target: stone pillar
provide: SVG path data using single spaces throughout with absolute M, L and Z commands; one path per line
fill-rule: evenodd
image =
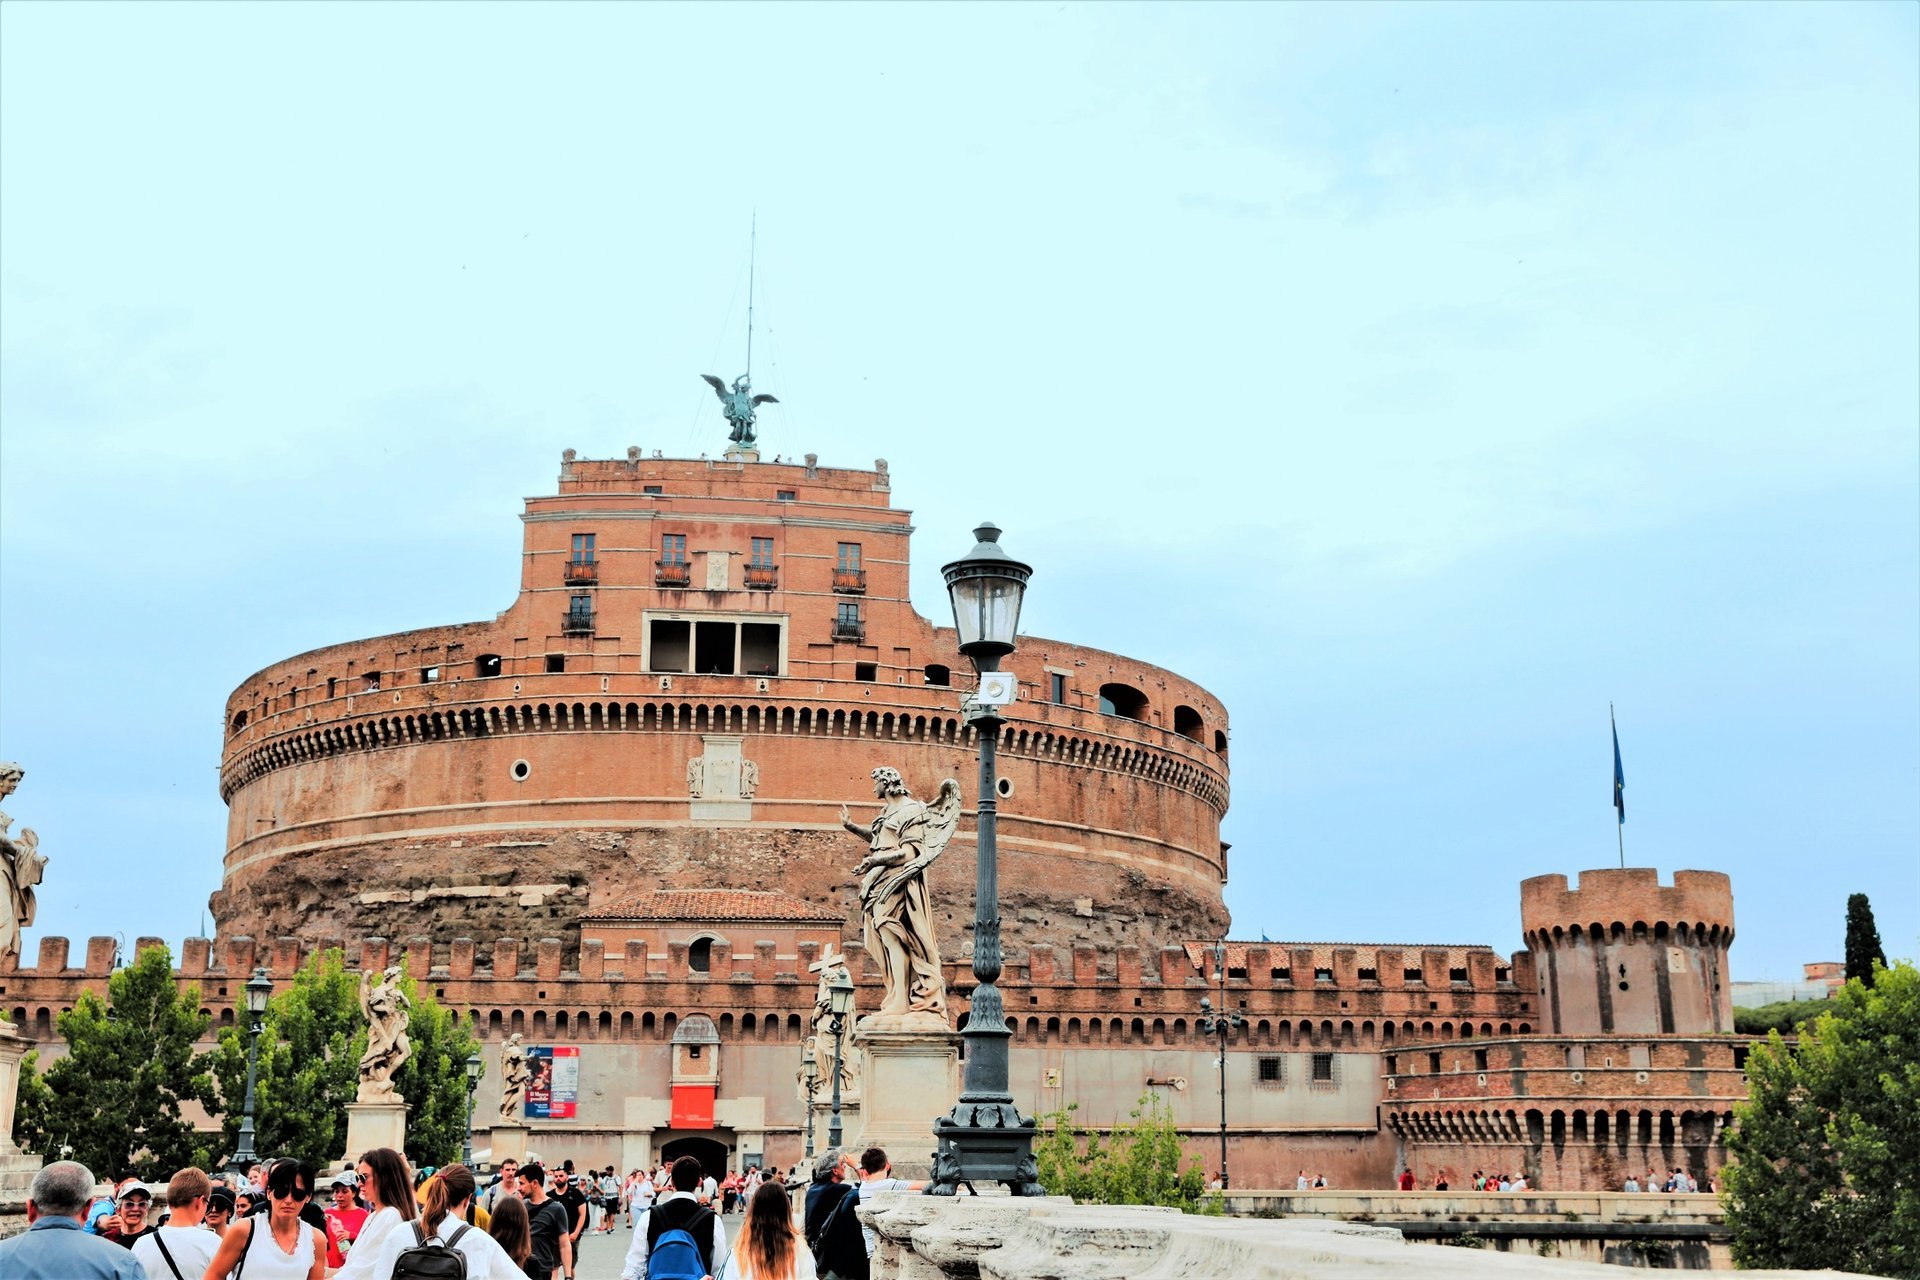
M 953 1031 L 932 1029 L 882 1030 L 855 1028 L 852 1039 L 861 1051 L 861 1124 L 858 1130 L 846 1126 L 846 1145 L 853 1147 L 878 1146 L 886 1149 L 898 1176 L 919 1180 L 930 1176 L 935 1141 L 934 1120 L 949 1113 L 960 1095 L 958 1048 L 962 1038 Z
M 15 1114 L 20 1061 L 32 1044 L 16 1034 L 12 1023 L 0 1015 L 0 1238 L 6 1238 L 26 1229 L 25 1204 L 31 1180 L 41 1166 L 40 1158 L 23 1152 L 14 1145 L 11 1136 Z
M 351 1167 L 369 1149 L 386 1147 L 403 1152 L 408 1105 L 397 1096 L 379 1101 L 358 1101 L 346 1104 L 348 1121 L 344 1167 Z
M 497 1170 L 503 1160 L 512 1159 L 518 1164 L 524 1161 L 528 1146 L 528 1128 L 519 1124 L 495 1124 L 490 1131 L 488 1159 L 491 1166 Z

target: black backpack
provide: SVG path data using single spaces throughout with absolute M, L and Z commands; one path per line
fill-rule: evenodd
M 409 1223 L 417 1243 L 399 1254 L 392 1273 L 392 1280 L 466 1280 L 467 1266 L 465 1255 L 452 1247 L 470 1228 L 462 1223 L 442 1244 L 437 1234 L 433 1237 L 434 1243 L 428 1243 L 430 1238 L 419 1221 Z

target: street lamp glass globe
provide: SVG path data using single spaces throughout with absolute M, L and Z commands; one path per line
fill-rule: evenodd
M 484 1072 L 484 1063 L 477 1051 L 467 1056 L 464 1062 L 465 1073 L 470 1087 L 477 1085 Z
M 975 529 L 976 545 L 966 557 L 943 566 L 955 620 L 960 651 L 976 661 L 984 659 L 991 663 L 1013 651 L 1025 587 L 1033 572 L 1030 566 L 1012 559 L 998 544 L 1001 531 L 989 522 Z
M 818 1063 L 810 1045 L 804 1053 L 801 1062 L 801 1077 L 804 1082 L 811 1082 L 818 1079 Z
M 257 1016 L 265 1012 L 274 985 L 264 968 L 257 968 L 245 985 L 246 1006 L 250 1014 Z
M 835 1018 L 844 1018 L 852 1009 L 855 993 L 855 987 L 849 975 L 842 971 L 829 985 L 829 1010 Z

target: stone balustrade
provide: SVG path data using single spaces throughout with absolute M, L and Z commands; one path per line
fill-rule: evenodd
M 1539 1280 L 1618 1280 L 1619 1267 L 1407 1242 L 1400 1230 L 1371 1224 L 1295 1218 L 1269 1220 L 1194 1216 L 1160 1208 L 1078 1205 L 1064 1198 L 1013 1199 L 1002 1194 L 947 1199 L 895 1191 L 876 1195 L 858 1213 L 878 1234 L 873 1280 L 1235 1280 L 1394 1280 L 1434 1280 L 1447 1277 L 1533 1277 Z M 1837 1272 L 1754 1271 L 1750 1277 L 1835 1277 Z

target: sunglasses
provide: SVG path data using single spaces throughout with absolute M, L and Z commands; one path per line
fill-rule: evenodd
M 269 1193 L 272 1198 L 277 1200 L 291 1197 L 298 1202 L 308 1200 L 311 1196 L 311 1190 L 296 1186 L 292 1188 L 270 1189 Z

